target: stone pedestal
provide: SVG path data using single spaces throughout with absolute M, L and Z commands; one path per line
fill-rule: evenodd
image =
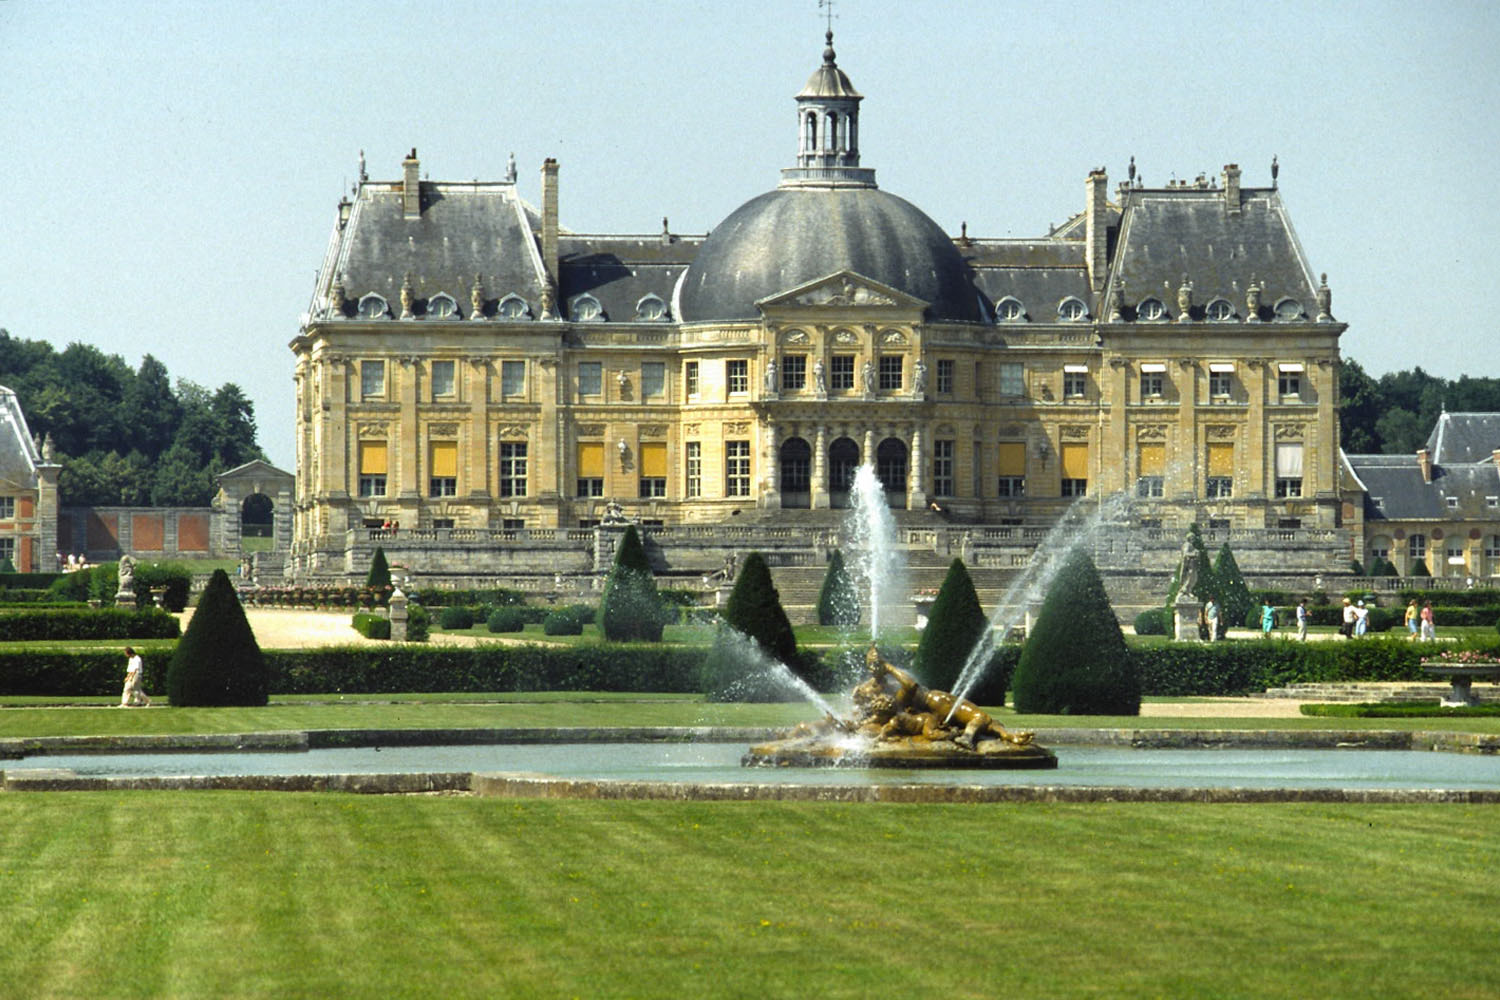
M 1178 641 L 1196 641 L 1200 640 L 1199 623 L 1199 616 L 1202 609 L 1202 603 L 1191 599 L 1179 598 L 1174 605 L 1174 638 Z
M 388 614 L 391 625 L 391 633 L 390 637 L 392 641 L 405 641 L 407 637 L 408 611 L 408 599 L 400 588 L 396 588 L 390 596 L 388 606 Z

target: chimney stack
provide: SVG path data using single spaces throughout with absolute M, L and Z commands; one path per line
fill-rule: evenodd
M 545 268 L 554 288 L 558 286 L 558 238 L 559 220 L 558 189 L 558 162 L 550 157 L 544 161 L 542 169 L 542 215 L 541 254 Z
M 1102 290 L 1107 276 L 1108 258 L 1107 174 L 1103 167 L 1090 172 L 1087 181 L 1087 196 L 1085 218 L 1086 259 L 1091 287 L 1096 295 Z
M 1226 211 L 1233 214 L 1238 214 L 1241 210 L 1241 194 L 1240 181 L 1241 171 L 1237 164 L 1226 164 L 1223 169 L 1222 178 Z
M 1421 470 L 1424 483 L 1432 483 L 1432 464 L 1430 451 L 1426 448 L 1422 448 L 1417 451 L 1416 455 Z
M 414 146 L 408 157 L 403 160 L 403 217 L 407 219 L 419 219 L 421 214 L 420 182 L 419 177 L 419 161 Z

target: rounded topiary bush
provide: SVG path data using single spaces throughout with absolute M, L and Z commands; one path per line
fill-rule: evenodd
M 1068 554 L 1049 591 L 1036 622 L 1024 646 L 1012 680 L 1016 712 L 1046 714 L 1139 715 L 1140 681 L 1135 661 L 1131 657 L 1095 566 L 1088 554 L 1076 548 Z
M 1167 635 L 1167 614 L 1165 610 L 1160 608 L 1152 608 L 1141 612 L 1136 617 L 1133 624 L 1136 635 Z
M 989 627 L 970 576 L 962 560 L 954 558 L 930 611 L 928 622 L 921 635 L 914 662 L 914 671 L 928 686 L 952 692 L 960 673 L 977 646 L 987 638 Z
M 567 608 L 549 613 L 542 622 L 543 632 L 547 635 L 582 635 L 584 620 L 574 613 L 570 613 Z
M 496 609 L 489 614 L 486 623 L 487 630 L 491 633 L 512 633 L 524 631 L 525 618 L 520 612 L 513 608 L 506 607 Z
M 455 606 L 443 607 L 439 615 L 439 626 L 446 630 L 458 630 L 469 629 L 474 626 L 474 616 L 471 610 L 465 606 Z
M 244 706 L 265 705 L 268 699 L 269 676 L 266 664 L 234 589 L 225 571 L 215 570 L 174 653 L 167 672 L 167 694 L 173 706 Z

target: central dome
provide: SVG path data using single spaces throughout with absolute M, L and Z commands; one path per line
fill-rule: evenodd
M 783 186 L 751 200 L 732 213 L 705 241 L 683 279 L 678 312 L 683 322 L 758 319 L 757 301 L 846 269 L 928 302 L 928 319 L 980 322 L 982 316 L 966 265 L 947 233 L 913 204 L 871 186 Z

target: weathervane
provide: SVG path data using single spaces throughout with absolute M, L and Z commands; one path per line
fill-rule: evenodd
M 818 0 L 818 7 L 825 12 L 827 24 L 827 31 L 831 36 L 832 30 L 832 21 L 835 16 L 833 11 L 835 0 Z

